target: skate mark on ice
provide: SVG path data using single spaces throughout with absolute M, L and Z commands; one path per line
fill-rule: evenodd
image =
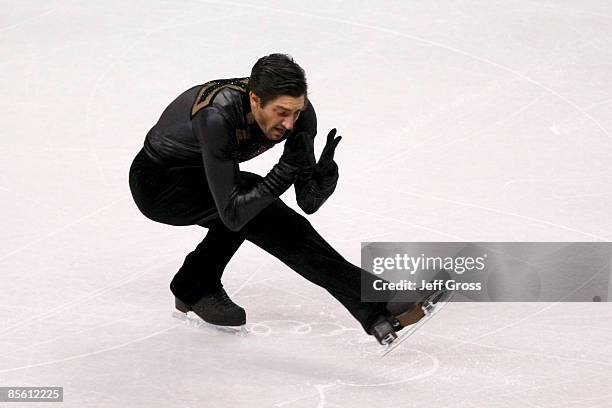
M 330 322 L 306 322 L 297 320 L 281 319 L 269 320 L 247 324 L 243 326 L 219 326 L 207 323 L 192 312 L 186 314 L 181 312 L 173 311 L 171 316 L 181 321 L 187 326 L 205 330 L 210 330 L 242 336 L 249 334 L 260 337 L 267 337 L 273 334 L 299 335 L 300 336 L 311 334 L 323 337 L 328 337 L 339 336 L 348 332 L 360 331 L 359 329 L 347 327 L 338 323 Z
M 432 232 L 455 239 L 459 241 L 466 241 L 466 239 L 449 233 L 419 224 L 417 224 L 406 221 L 386 215 L 375 212 L 360 209 L 349 206 L 334 204 L 329 204 L 329 206 L 350 210 L 372 216 L 375 216 L 385 220 L 392 221 L 399 224 L 402 224 Z
M 3 261 L 9 257 L 18 253 L 40 242 L 53 237 L 69 229 L 85 220 L 93 217 L 121 202 L 128 199 L 123 197 L 114 200 L 109 203 L 74 220 L 62 226 L 31 241 L 26 244 L 7 253 L 1 255 L 0 261 Z
M 440 367 L 440 363 L 438 357 L 434 355 L 418 349 L 406 349 L 405 352 L 412 352 L 420 356 L 414 362 L 420 362 L 429 359 L 431 363 L 431 367 L 425 371 L 402 378 L 385 381 L 371 382 L 373 378 L 379 377 L 382 375 L 380 374 L 374 377 L 370 377 L 367 382 L 362 383 L 354 382 L 346 382 L 338 379 L 338 384 L 341 385 L 356 387 L 375 387 L 393 385 L 401 384 L 410 381 L 419 380 L 430 376 L 436 373 Z M 412 367 L 414 364 L 401 367 L 399 367 L 387 373 L 391 373 Z
M 394 188 L 378 186 L 379 189 L 396 194 L 401 194 L 419 198 L 428 199 L 457 205 L 492 212 L 497 214 L 510 216 L 538 223 L 581 234 L 590 237 L 604 241 L 607 241 L 606 236 L 594 234 L 592 233 L 576 229 L 565 225 L 555 223 L 541 219 L 495 208 L 487 207 L 482 205 L 454 200 L 436 196 L 416 193 L 402 190 Z M 345 184 L 360 187 L 357 183 L 345 182 Z M 372 213 L 372 215 L 377 215 L 383 217 L 383 215 Z M 436 233 L 441 231 L 432 230 Z M 465 241 L 465 239 L 460 239 L 461 241 Z M 415 224 L 414 226 L 421 227 Z M 406 222 L 403 223 L 411 225 Z
M 270 261 L 270 259 L 266 259 L 244 282 L 235 290 L 228 296 L 233 297 L 235 297 L 237 294 L 239 292 L 250 283 L 254 276 L 261 270 L 265 267 L 267 266 Z
M 322 408 L 324 407 L 326 402 L 325 395 L 325 390 L 326 388 L 330 388 L 336 386 L 333 384 L 329 384 L 327 385 L 315 385 L 315 388 L 318 393 L 319 397 L 319 401 L 317 405 L 317 408 Z
M 315 390 L 306 393 L 293 399 L 280 402 L 275 404 L 276 407 L 283 407 L 301 400 L 318 396 L 319 400 L 317 404 L 317 408 L 323 408 L 326 404 L 327 400 L 326 393 L 343 387 L 380 387 L 396 385 L 423 379 L 434 375 L 438 370 L 440 366 L 439 360 L 435 355 L 416 349 L 406 349 L 405 351 L 413 352 L 420 355 L 416 362 L 422 361 L 427 357 L 431 362 L 431 367 L 424 371 L 412 374 L 403 378 L 386 380 L 375 382 L 369 382 L 369 379 L 363 382 L 347 381 L 341 379 L 337 379 L 333 382 L 328 384 L 320 384 L 314 385 Z M 385 373 L 401 370 L 404 366 Z M 380 377 L 380 375 L 375 376 L 370 378 Z
M 69 336 L 72 337 L 85 333 L 99 330 L 103 328 L 112 326 L 118 324 L 122 324 L 126 323 L 129 319 L 121 319 L 113 321 L 101 323 L 87 328 L 72 332 L 67 333 L 57 336 L 51 338 L 47 338 L 43 341 L 38 342 L 16 348 L 9 348 L 15 345 L 12 343 L 0 343 L 1 344 L 5 344 L 7 352 L 0 354 L 0 358 L 13 355 L 17 353 L 21 353 L 27 350 L 35 349 L 37 347 L 56 342 Z
M 0 32 L 8 31 L 9 30 L 25 25 L 54 13 L 60 7 L 54 7 L 43 11 L 40 13 L 26 17 L 11 24 L 1 27 L 0 28 Z
M 259 322 L 248 325 L 250 332 L 257 336 L 266 337 L 272 334 L 283 334 L 304 335 L 311 334 L 326 337 L 339 336 L 347 332 L 360 331 L 359 329 L 344 326 L 336 322 L 307 322 L 295 320 L 280 319 Z M 326 329 L 325 326 L 332 326 Z M 322 329 L 322 333 L 317 331 Z
M 0 336 L 22 327 L 48 318 L 74 306 L 98 297 L 114 289 L 119 288 L 140 278 L 147 275 L 149 272 L 146 266 L 141 273 L 131 275 L 117 281 L 113 282 L 108 285 L 88 293 L 80 297 L 59 305 L 31 318 L 23 320 L 11 326 L 9 326 L 0 331 Z M 153 265 L 160 260 L 155 259 L 155 261 L 147 262 L 145 266 Z
M 60 359 L 53 360 L 41 363 L 32 364 L 24 366 L 1 370 L 0 373 L 12 372 L 20 370 L 45 366 L 61 363 L 91 356 L 119 349 L 154 337 L 174 329 L 181 325 L 179 323 L 169 327 L 124 343 L 114 346 L 94 351 L 80 354 Z

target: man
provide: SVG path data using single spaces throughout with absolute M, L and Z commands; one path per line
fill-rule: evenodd
M 415 303 L 404 304 L 400 310 L 390 313 L 385 302 L 360 302 L 360 280 L 372 281 L 371 275 L 348 262 L 321 237 L 307 220 L 282 202 L 279 197 L 293 184 L 299 207 L 307 214 L 316 212 L 335 190 L 338 178 L 338 167 L 333 159 L 335 150 L 341 139 L 334 128 L 328 133 L 324 150 L 317 162 L 314 155 L 314 139 L 317 132 L 316 113 L 307 96 L 307 85 L 304 72 L 288 55 L 272 54 L 259 59 L 252 69 L 250 77 L 217 80 L 193 87 L 180 95 L 165 109 L 156 125 L 148 132 L 142 149 L 132 163 L 129 179 L 132 195 L 140 211 L 152 220 L 172 225 L 199 225 L 209 229 L 206 237 L 187 257 L 170 284 L 170 289 L 175 296 L 177 309 L 183 312 L 193 311 L 205 321 L 218 325 L 240 326 L 246 323 L 246 312 L 228 297 L 221 282 L 224 268 L 245 239 L 265 250 L 310 281 L 324 288 L 347 308 L 369 334 L 374 334 L 379 341 L 424 316 Z M 283 155 L 265 177 L 240 170 L 239 163 L 257 156 L 284 141 Z

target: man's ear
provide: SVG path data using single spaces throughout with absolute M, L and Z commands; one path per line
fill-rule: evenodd
M 249 96 L 251 103 L 255 104 L 258 106 L 260 106 L 260 99 L 253 91 L 249 91 Z

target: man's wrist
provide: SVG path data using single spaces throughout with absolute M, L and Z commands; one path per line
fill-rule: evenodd
M 269 192 L 278 197 L 284 193 L 295 181 L 299 167 L 285 161 L 282 159 L 274 166 L 263 180 L 263 184 L 269 191 Z
M 300 165 L 296 163 L 289 161 L 285 158 L 281 156 L 281 157 L 277 165 L 279 169 L 288 174 L 296 174 L 300 169 Z

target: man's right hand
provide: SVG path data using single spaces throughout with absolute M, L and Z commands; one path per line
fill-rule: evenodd
M 283 153 L 280 160 L 292 166 L 301 168 L 305 167 L 312 166 L 310 157 L 314 157 L 314 140 L 307 132 L 301 132 L 300 133 L 289 135 L 285 142 Z
M 271 170 L 263 180 L 264 185 L 275 195 L 278 197 L 294 183 L 299 172 L 307 166 L 313 166 L 314 158 L 314 145 L 313 140 L 305 131 L 300 133 L 289 135 L 285 141 L 284 150 L 279 161 Z

